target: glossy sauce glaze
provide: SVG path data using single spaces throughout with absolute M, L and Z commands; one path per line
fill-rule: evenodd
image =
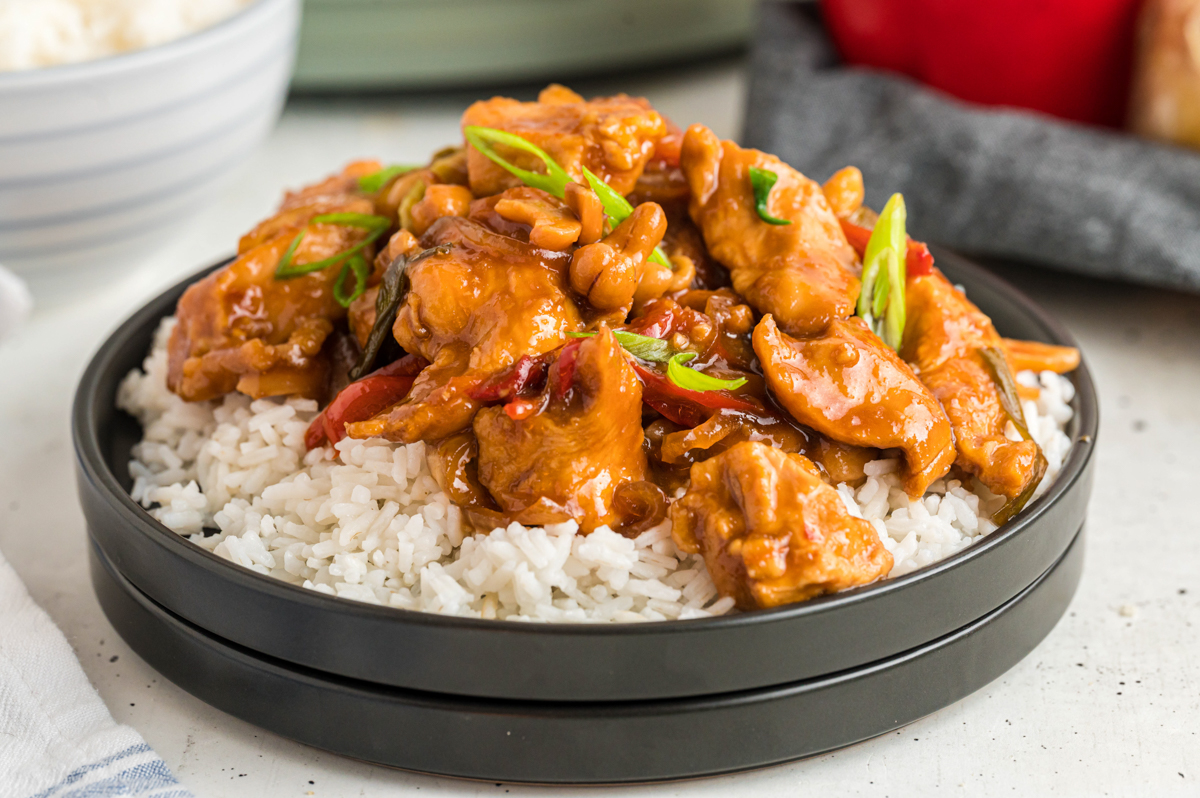
M 499 97 L 470 106 L 462 123 L 517 135 L 553 159 L 568 177 L 529 186 L 492 157 L 542 175 L 542 157 L 510 142 L 489 155 L 468 144 L 440 151 L 425 168 L 388 170 L 367 161 L 286 198 L 278 213 L 242 238 L 238 259 L 185 292 L 170 347 L 170 388 L 191 401 L 238 390 L 256 397 L 301 394 L 327 403 L 308 435 L 313 448 L 345 436 L 428 443 L 431 471 L 476 528 L 575 521 L 584 534 L 604 526 L 631 536 L 671 518 L 678 547 L 702 554 L 719 591 L 745 610 L 798 601 L 884 577 L 893 563 L 872 525 L 848 513 L 833 485 L 862 482 L 867 463 L 891 453 L 903 456 L 903 488 L 914 498 L 947 473 L 979 480 L 1018 505 L 1039 477 L 1037 444 L 1012 435 L 1014 395 L 1010 365 L 1068 370 L 1079 362 L 1075 351 L 1000 338 L 989 321 L 938 274 L 924 245 L 908 241 L 907 324 L 897 353 L 855 315 L 862 261 L 877 216 L 862 204 L 862 174 L 850 166 L 820 185 L 767 153 L 744 149 L 697 124 L 683 132 L 640 99 L 620 96 L 590 100 L 553 85 L 531 104 Z M 359 245 L 366 262 L 349 302 L 334 295 L 345 264 L 334 257 Z M 284 280 L 275 273 L 285 256 L 303 265 L 332 257 L 334 265 Z M 377 244 L 356 224 L 345 214 L 374 214 L 390 226 Z M 763 194 L 760 169 L 774 177 Z

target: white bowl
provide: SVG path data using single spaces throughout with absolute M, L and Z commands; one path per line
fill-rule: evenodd
M 163 45 L 90 62 L 0 74 L 0 263 L 27 279 L 39 300 L 77 294 L 108 280 L 117 269 L 129 270 L 160 246 L 213 195 L 272 130 L 282 107 L 293 65 L 300 15 L 299 0 L 262 0 L 210 28 Z

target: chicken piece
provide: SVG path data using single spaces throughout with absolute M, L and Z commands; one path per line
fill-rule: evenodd
M 1002 341 L 1004 350 L 1014 373 L 1026 370 L 1038 372 L 1050 370 L 1058 374 L 1068 373 L 1078 368 L 1081 358 L 1079 350 L 1073 347 L 1052 345 L 1040 342 L 1017 340 L 1004 338 Z
M 770 155 L 721 141 L 703 125 L 693 125 L 684 136 L 681 163 L 691 188 L 690 215 L 701 231 L 711 256 L 728 268 L 734 289 L 761 312 L 773 314 L 782 330 L 794 335 L 817 334 L 833 321 L 852 314 L 859 291 L 858 261 L 822 191 L 821 186 Z M 749 171 L 752 166 L 771 171 L 779 177 L 769 195 L 769 212 L 791 223 L 782 225 L 770 224 L 758 216 Z
M 597 310 L 612 313 L 616 323 L 623 323 L 632 307 L 638 288 L 651 264 L 648 259 L 661 241 L 667 226 L 666 218 L 659 206 L 653 203 L 642 203 L 607 236 L 597 242 L 581 247 L 573 253 L 570 269 L 570 286 Z
M 1031 440 L 1010 440 L 1005 431 L 1010 421 L 995 381 L 994 367 L 988 363 L 982 350 L 989 349 L 1004 362 L 1003 343 L 989 318 L 979 310 L 936 269 L 930 274 L 907 279 L 907 321 L 901 355 L 916 367 L 922 381 L 940 401 L 952 424 L 958 453 L 957 465 L 977 477 L 993 492 L 1014 499 L 1032 489 L 1044 470 L 1045 462 L 1036 443 Z
M 438 220 L 420 240 L 424 256 L 410 259 L 405 269 L 410 288 L 393 325 L 394 338 L 405 351 L 426 358 L 432 364 L 417 378 L 408 400 L 367 421 L 346 425 L 349 436 L 359 438 L 381 436 L 406 443 L 443 438 L 468 427 L 480 405 L 469 392 L 487 376 L 511 365 L 523 355 L 536 355 L 556 349 L 568 340 L 566 333 L 584 329 L 580 314 L 567 292 L 567 272 L 570 255 L 540 248 L 490 229 L 475 218 L 471 218 L 445 217 Z
M 945 475 L 956 458 L 950 422 L 940 404 L 903 361 L 857 318 L 834 321 L 820 337 L 794 338 L 778 330 L 773 318 L 768 315 L 756 327 L 752 342 L 773 395 L 796 420 L 837 441 L 866 447 L 902 449 L 905 458 L 904 487 L 909 496 L 920 497 L 933 481 Z
M 615 506 L 615 495 L 621 486 L 645 480 L 646 462 L 643 445 L 641 385 L 612 333 L 603 327 L 596 337 L 572 340 L 551 366 L 541 395 L 508 407 L 490 407 L 480 411 L 473 421 L 478 442 L 478 473 L 481 482 L 504 510 L 521 523 L 536 524 L 575 519 L 586 534 L 601 525 L 618 526 L 622 520 Z
M 276 268 L 295 237 L 303 231 L 304 235 L 293 255 L 293 263 L 304 264 L 326 259 L 359 244 L 369 232 L 353 226 L 310 222 L 314 216 L 329 213 L 373 214 L 373 202 L 357 194 L 356 164 L 348 172 L 286 197 L 282 211 L 242 238 L 237 260 L 189 287 L 179 301 L 176 312 L 178 321 L 169 341 L 168 387 L 187 401 L 214 399 L 236 389 L 255 398 L 291 394 L 317 398 L 325 392 L 328 363 L 322 349 L 336 322 L 345 317 L 346 311 L 333 297 L 333 287 L 343 268 L 341 263 L 291 279 L 275 279 Z
M 522 102 L 500 97 L 474 103 L 463 115 L 462 126 L 479 126 L 495 128 L 516 134 L 543 149 L 577 182 L 586 185 L 582 170 L 585 166 L 620 194 L 627 194 L 631 190 L 654 151 L 656 142 L 666 133 L 666 126 L 661 116 L 643 99 L 620 95 L 588 101 L 561 86 L 552 85 L 542 92 L 537 103 Z M 468 163 L 471 189 L 477 197 L 488 196 L 521 184 L 518 179 L 473 148 L 468 147 Z M 544 171 L 544 167 L 536 157 L 500 146 L 500 150 L 511 163 L 533 171 Z
M 720 595 L 734 598 L 739 610 L 766 608 L 802 601 L 879 579 L 889 574 L 894 561 L 869 522 L 850 515 L 837 491 L 822 481 L 814 464 L 802 455 L 786 453 L 759 443 L 743 442 L 714 458 L 691 467 L 691 484 L 686 494 L 671 506 L 674 542 L 684 551 L 702 554 Z

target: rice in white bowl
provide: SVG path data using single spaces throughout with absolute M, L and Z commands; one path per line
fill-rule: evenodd
M 669 520 L 631 540 L 603 527 L 584 537 L 573 522 L 534 528 L 513 524 L 486 534 L 468 534 L 460 511 L 440 489 L 430 473 L 424 445 L 345 439 L 336 446 L 305 452 L 304 433 L 319 408 L 310 400 L 252 400 L 236 392 L 214 402 L 186 403 L 166 389 L 166 344 L 174 319 L 165 319 L 142 369 L 131 372 L 119 388 L 118 405 L 140 419 L 145 435 L 131 453 L 132 497 L 167 527 L 234 563 L 309 589 L 364 602 L 460 616 L 555 622 L 610 622 L 698 618 L 730 612 L 733 600 L 719 598 L 701 557 L 680 552 L 671 540 Z M 865 483 L 856 488 L 843 484 L 837 489 L 851 512 L 871 521 L 896 562 L 890 576 L 904 574 L 947 557 L 996 529 L 989 516 L 1004 502 L 977 482 L 967 486 L 954 479 L 937 480 L 921 500 L 910 500 L 900 486 L 897 459 L 870 462 Z M 1073 383 L 1057 374 L 1022 372 L 1017 380 L 1040 391 L 1038 400 L 1023 403 L 1030 430 L 1050 462 L 1038 494 L 1053 482 L 1072 443 L 1062 431 L 1072 416 Z
M 249 5 L 254 0 L 0 0 L 0 71 L 31 69 L 90 60 L 163 44 L 208 27 Z

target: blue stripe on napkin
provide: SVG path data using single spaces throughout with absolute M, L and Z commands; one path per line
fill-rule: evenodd
M 164 763 L 147 744 L 141 743 L 94 763 L 78 768 L 55 785 L 28 798 L 194 798 L 191 792 L 181 786 Z M 117 768 L 124 768 L 114 775 L 107 775 Z

